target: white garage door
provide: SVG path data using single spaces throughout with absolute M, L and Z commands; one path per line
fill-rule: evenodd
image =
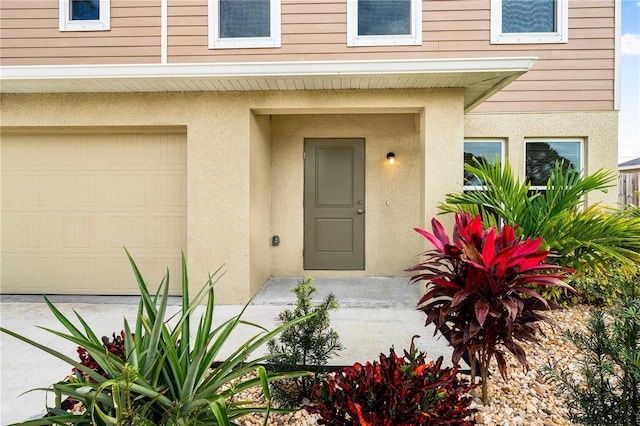
M 186 248 L 186 135 L 182 132 L 163 129 L 161 133 L 128 131 L 120 133 L 89 132 L 34 134 L 3 134 L 1 144 L 1 252 L 0 287 L 3 293 L 43 294 L 137 294 L 137 286 L 123 248 L 127 248 L 135 259 L 150 287 L 155 289 L 169 266 L 173 293 L 178 295 L 180 286 L 180 250 Z

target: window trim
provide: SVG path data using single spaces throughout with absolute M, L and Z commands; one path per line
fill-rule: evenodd
M 100 0 L 99 7 L 100 20 L 71 20 L 71 0 L 59 0 L 59 31 L 106 31 L 110 30 L 110 4 L 111 0 Z
M 223 38 L 219 37 L 219 10 L 220 0 L 209 0 L 208 5 L 208 45 L 209 49 L 253 48 L 277 48 L 281 47 L 281 0 L 270 0 L 270 11 L 271 15 L 270 20 L 270 37 L 249 37 Z
M 531 44 L 564 43 L 568 43 L 568 0 L 556 0 L 556 22 L 557 27 L 555 32 L 504 33 L 502 30 L 502 0 L 491 0 L 491 44 Z
M 411 0 L 411 34 L 403 35 L 374 35 L 360 36 L 358 33 L 358 0 L 347 0 L 347 47 L 364 46 L 382 46 L 405 45 L 422 45 L 422 0 Z
M 505 139 L 493 138 L 489 138 L 485 139 L 481 138 L 465 138 L 463 141 L 463 153 L 464 151 L 464 145 L 468 143 L 500 143 L 500 163 L 502 168 L 504 168 L 506 155 L 505 151 L 505 147 L 506 143 Z M 464 166 L 465 162 L 463 157 L 463 191 L 472 191 L 483 190 L 483 185 L 464 185 Z
M 527 144 L 532 143 L 579 143 L 579 169 L 579 173 L 583 174 L 585 169 L 584 158 L 584 152 L 585 140 L 581 138 L 575 138 L 559 137 L 557 138 L 527 138 L 524 142 L 524 153 L 523 151 L 524 159 L 524 173 L 525 179 L 529 180 L 526 174 L 527 170 L 526 162 L 527 160 Z M 546 190 L 548 186 L 544 185 L 531 185 L 530 190 Z

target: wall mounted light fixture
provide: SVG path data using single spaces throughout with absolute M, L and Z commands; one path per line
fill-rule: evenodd
M 389 152 L 386 157 L 389 163 L 390 164 L 394 164 L 395 160 L 395 154 L 393 152 Z

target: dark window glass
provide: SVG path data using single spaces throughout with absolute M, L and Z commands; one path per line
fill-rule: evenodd
M 270 0 L 220 0 L 219 19 L 219 38 L 265 37 L 271 37 L 270 31 L 271 25 L 270 20 L 271 16 L 270 5 Z
M 502 147 L 500 142 L 464 142 L 464 163 L 476 166 L 474 158 L 482 163 L 495 164 L 496 160 L 501 158 L 501 151 Z M 465 170 L 464 173 L 464 185 L 469 186 L 481 186 L 484 182 L 473 174 Z
M 502 33 L 556 32 L 556 0 L 502 0 Z
M 100 0 L 71 0 L 71 20 L 100 20 Z
M 562 164 L 563 170 L 572 170 L 579 173 L 581 167 L 580 162 L 580 142 L 530 142 L 526 144 L 526 175 L 532 186 L 546 186 L 547 181 L 555 167 L 556 162 Z
M 411 0 L 358 0 L 358 35 L 411 35 Z

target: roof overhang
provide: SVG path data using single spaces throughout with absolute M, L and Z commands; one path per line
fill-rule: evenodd
M 500 58 L 442 59 L 366 61 L 262 62 L 189 64 L 137 64 L 34 66 L 0 66 L 0 93 L 79 93 L 114 92 L 186 92 L 233 91 L 318 90 L 460 88 L 464 89 L 464 111 L 470 110 L 517 78 L 531 69 L 537 58 L 533 57 L 506 57 Z

